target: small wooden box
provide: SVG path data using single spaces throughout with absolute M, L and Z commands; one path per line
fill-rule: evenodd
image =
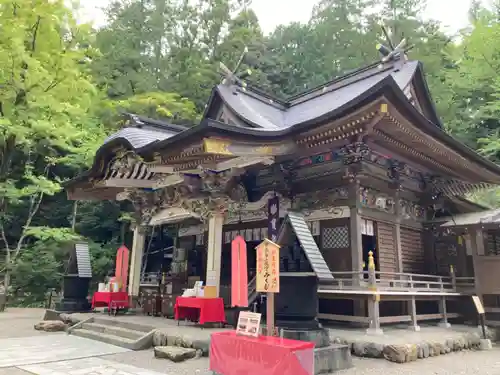
M 205 286 L 204 289 L 204 298 L 216 298 L 217 296 L 217 290 L 216 286 Z

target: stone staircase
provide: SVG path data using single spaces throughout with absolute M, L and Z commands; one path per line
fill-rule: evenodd
M 122 322 L 104 318 L 92 317 L 75 325 L 68 330 L 68 334 L 90 339 L 133 350 L 142 350 L 152 347 L 153 341 L 153 335 L 155 331 L 154 327 L 127 322 Z

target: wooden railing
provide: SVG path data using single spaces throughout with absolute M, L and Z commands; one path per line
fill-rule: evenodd
M 330 283 L 326 285 L 322 285 L 320 289 L 356 290 L 365 289 L 369 289 L 374 287 L 378 290 L 385 291 L 414 291 L 437 292 L 464 292 L 474 289 L 474 277 L 460 277 L 431 275 L 407 273 L 398 273 L 374 271 L 372 278 L 375 282 L 370 282 L 370 271 L 356 272 L 352 272 L 333 272 L 334 280 Z

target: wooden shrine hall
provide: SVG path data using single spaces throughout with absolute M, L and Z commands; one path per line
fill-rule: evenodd
M 500 167 L 482 157 L 446 133 L 437 114 L 427 87 L 421 63 L 407 59 L 404 53 L 390 53 L 371 65 L 284 100 L 250 86 L 231 73 L 213 90 L 200 124 L 187 128 L 128 114 L 126 126 L 108 138 L 100 148 L 90 169 L 65 185 L 70 200 L 127 200 L 132 202 L 137 218 L 131 260 L 129 294 L 136 297 L 147 272 L 141 272 L 145 243 L 145 228 L 175 223 L 179 232 L 174 246 L 186 250 L 188 265 L 203 281 L 216 283 L 218 296 L 227 297 L 231 278 L 229 243 L 240 233 L 251 249 L 265 238 L 275 236 L 269 230 L 271 220 L 277 229 L 288 210 L 302 213 L 323 258 L 333 277 L 319 286 L 319 318 L 365 324 L 377 333 L 383 323 L 407 322 L 416 330 L 419 321 L 438 320 L 448 326 L 448 318 L 457 316 L 454 303 L 476 293 L 477 263 L 462 234 L 442 226 L 456 216 L 485 209 L 463 198 L 467 193 L 500 183 Z M 301 255 L 291 255 L 284 272 L 300 272 L 303 262 Z M 249 251 L 248 267 L 251 290 L 256 257 Z M 270 203 L 273 199 L 276 203 L 272 212 Z

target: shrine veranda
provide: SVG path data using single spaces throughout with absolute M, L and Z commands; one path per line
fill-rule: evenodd
M 500 184 L 500 168 L 457 141 L 444 131 L 429 93 L 420 61 L 408 61 L 403 55 L 395 55 L 296 96 L 283 100 L 229 77 L 214 88 L 200 123 L 189 128 L 128 114 L 125 127 L 108 138 L 98 151 L 91 169 L 65 184 L 69 199 L 77 200 L 127 200 L 133 203 L 136 220 L 132 250 L 129 294 L 138 298 L 141 288 L 153 287 L 161 282 L 156 275 L 169 271 L 169 280 L 182 284 L 169 289 L 171 297 L 197 277 L 203 281 L 214 280 L 218 293 L 230 307 L 231 270 L 230 243 L 239 233 L 248 244 L 249 303 L 259 300 L 255 288 L 255 246 L 264 239 L 276 237 L 283 219 L 290 213 L 305 221 L 318 251 L 307 249 L 297 232 L 280 259 L 280 274 L 284 277 L 295 275 L 316 276 L 319 307 L 317 318 L 363 325 L 378 333 L 386 323 L 404 322 L 417 331 L 419 321 L 439 321 L 445 328 L 451 318 L 476 318 L 470 295 L 478 295 L 484 300 L 489 324 L 495 324 L 500 313 L 500 284 L 493 280 L 500 267 L 500 241 L 496 241 L 500 215 L 465 199 L 466 193 Z M 173 266 L 175 255 L 144 256 L 148 251 L 147 231 L 156 226 L 156 242 L 162 242 L 162 230 L 167 226 L 176 227 L 174 247 L 186 250 L 186 264 Z M 319 274 L 315 261 L 326 264 L 330 277 Z M 278 203 L 272 213 L 270 201 Z

